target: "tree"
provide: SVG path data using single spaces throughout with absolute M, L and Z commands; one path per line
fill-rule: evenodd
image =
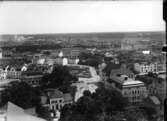
M 51 88 L 57 88 L 64 92 L 69 92 L 69 89 L 72 83 L 77 81 L 77 77 L 74 76 L 70 74 L 69 69 L 68 71 L 68 67 L 64 66 L 59 66 L 61 65 L 57 66 L 56 66 L 51 74 L 44 75 L 42 79 L 39 84 L 40 84 L 40 85 L 42 89 Z
M 116 112 L 122 112 L 127 104 L 128 103 L 126 99 L 122 97 L 121 93 L 120 93 L 115 90 L 111 90 L 105 89 L 102 85 L 100 88 L 96 90 L 96 92 L 92 94 L 88 91 L 85 91 L 83 96 L 77 100 L 79 101 L 75 102 L 77 103 L 70 106 L 63 107 L 60 121 L 67 121 L 71 120 L 76 121 L 110 121 L 112 118 L 114 121 L 115 117 L 119 117 Z
M 51 117 L 50 112 L 47 107 L 43 107 L 40 105 L 38 105 L 36 109 L 36 111 L 39 117 L 49 120 Z
M 93 67 L 98 68 L 98 66 L 102 61 L 102 56 L 100 55 L 88 53 L 81 53 L 79 57 L 80 61 L 79 60 L 79 64 L 92 66 Z
M 89 90 L 85 90 L 83 93 L 84 96 L 89 96 L 90 97 L 91 96 L 91 92 Z
M 28 108 L 30 108 L 36 106 L 40 103 L 40 99 L 39 95 L 40 95 L 38 90 L 32 87 L 26 83 L 24 82 L 14 82 L 12 83 L 11 83 L 9 87 L 8 87 L 3 91 L 1 96 L 2 100 L 1 103 L 2 105 L 8 102 L 9 101 L 10 101 L 19 106 L 25 109 Z
M 102 110 L 105 110 L 106 113 L 112 113 L 116 111 L 124 111 L 124 109 L 126 106 L 127 104 L 128 106 L 128 99 L 122 96 L 122 94 L 116 90 L 112 89 L 107 89 L 104 87 L 100 88 L 99 87 L 93 95 L 94 99 L 97 101 L 101 102 L 103 104 L 101 104 L 104 109 Z

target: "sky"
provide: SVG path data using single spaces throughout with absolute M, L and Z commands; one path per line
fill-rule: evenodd
M 52 2 L 54 1 L 46 2 L 36 2 L 32 1 L 26 2 L 0 2 L 0 34 L 31 34 L 52 33 L 76 33 L 99 32 L 123 32 L 146 31 L 165 31 L 165 23 L 162 16 L 162 0 L 153 1 L 149 1 L 145 0 L 146 1 L 62 1 Z

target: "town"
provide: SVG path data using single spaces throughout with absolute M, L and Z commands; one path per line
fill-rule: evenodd
M 0 118 L 9 119 L 14 119 L 15 114 L 20 114 L 16 118 L 20 120 L 28 119 L 34 121 L 164 121 L 164 100 L 166 97 L 166 55 L 162 51 L 163 44 L 165 43 L 165 32 L 137 32 L 125 33 L 121 33 L 96 33 L 74 34 L 58 34 L 24 35 L 0 35 Z

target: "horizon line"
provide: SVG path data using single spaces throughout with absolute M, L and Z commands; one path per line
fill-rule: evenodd
M 56 33 L 21 33 L 13 34 L 15 33 L 10 34 L 6 33 L 7 34 L 1 34 L 0 32 L 0 36 L 3 35 L 38 35 L 53 34 L 63 34 L 61 35 L 68 34 L 102 34 L 107 33 L 105 34 L 109 33 L 107 34 L 112 33 L 142 33 L 147 32 L 154 33 L 158 32 L 156 33 L 165 33 L 165 29 L 164 31 L 162 30 L 156 30 L 154 31 L 119 31 L 115 32 L 117 31 L 113 32 L 76 32 L 62 33 L 63 32 L 59 33 L 55 32 Z

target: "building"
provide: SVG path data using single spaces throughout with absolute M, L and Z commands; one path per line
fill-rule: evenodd
M 156 73 L 158 70 L 158 64 L 156 63 L 149 63 L 151 64 L 147 63 L 135 63 L 134 66 L 135 71 L 139 72 L 141 74 L 148 74 L 149 72 Z
M 41 102 L 44 107 L 48 107 L 50 111 L 51 110 L 55 110 L 54 111 L 58 110 L 60 111 L 63 107 L 64 105 L 68 104 L 72 104 L 73 102 L 73 101 L 72 97 L 70 93 L 67 93 L 63 94 L 63 92 L 62 92 L 57 89 L 48 89 L 44 91 L 46 92 L 41 96 Z
M 125 65 L 127 64 L 123 64 L 119 67 L 121 68 L 116 69 L 112 69 L 110 73 L 110 77 L 115 76 L 118 74 L 122 74 L 126 75 L 130 78 L 133 78 L 133 80 L 135 76 L 134 73 Z
M 162 79 L 160 80 L 155 80 L 150 84 L 147 86 L 148 92 L 149 95 L 152 96 L 157 96 L 160 100 L 161 101 L 163 102 L 167 95 L 167 94 L 166 90 L 167 92 L 166 86 L 167 88 L 166 79 Z
M 146 96 L 147 98 L 147 91 L 145 86 L 143 82 L 136 80 L 134 80 L 125 75 L 116 75 L 118 76 L 113 76 L 105 82 L 105 86 L 108 88 L 113 88 L 117 90 L 122 93 L 123 96 L 128 98 L 129 102 L 131 102 L 133 104 L 140 103 Z
M 23 81 L 29 84 L 30 85 L 35 86 L 33 87 L 39 86 L 39 83 L 43 76 L 44 75 L 23 75 L 21 79 Z
M 4 71 L 6 70 L 0 69 L 0 80 L 6 79 L 7 77 L 7 73 Z
M 7 78 L 10 79 L 20 79 L 21 78 L 22 70 L 21 72 L 21 67 L 17 68 L 18 67 L 7 66 L 5 69 L 7 73 Z
M 53 110 L 58 110 L 62 109 L 63 105 L 64 107 L 64 102 L 63 93 L 61 91 L 57 90 L 48 90 L 47 94 L 49 98 L 49 108 Z
M 32 115 L 26 113 L 25 110 L 18 106 L 10 102 L 8 102 L 8 104 L 2 109 L 0 109 L 0 121 L 47 121 L 43 119 L 36 116 L 32 116 Z

